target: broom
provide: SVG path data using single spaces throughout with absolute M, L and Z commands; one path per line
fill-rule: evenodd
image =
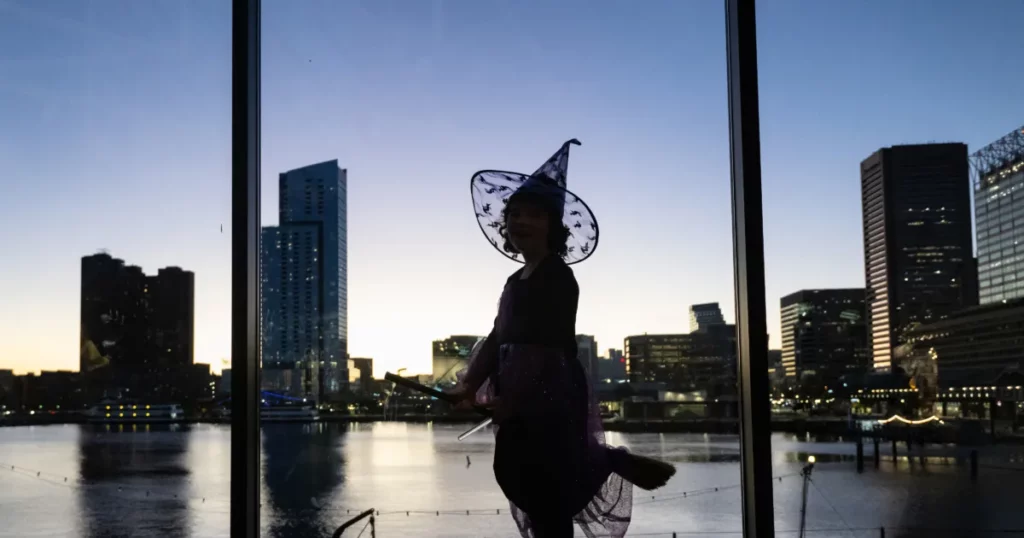
M 609 455 L 612 471 L 638 487 L 649 491 L 657 489 L 665 485 L 677 471 L 673 465 L 662 461 L 621 450 L 613 449 Z

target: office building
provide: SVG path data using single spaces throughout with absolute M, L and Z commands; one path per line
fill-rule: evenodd
M 768 375 L 771 387 L 773 391 L 780 391 L 785 389 L 788 381 L 792 381 L 796 379 L 787 380 L 782 360 L 782 350 L 774 349 L 768 349 Z
M 725 321 L 718 302 L 693 305 L 689 308 L 690 332 L 697 332 L 710 326 L 724 325 Z
M 972 162 L 975 175 L 974 179 L 980 304 L 987 304 L 1024 297 L 1024 127 L 1014 131 L 972 155 Z
M 349 381 L 348 385 L 350 390 L 355 393 L 364 394 L 368 394 L 372 392 L 373 378 L 373 358 L 349 358 L 348 363 Z
M 910 377 L 917 377 L 918 365 L 937 365 L 938 386 L 942 388 L 987 386 L 1002 387 L 1006 378 L 1018 378 L 1024 371 L 1024 297 L 965 309 L 937 321 L 916 326 L 907 331 L 907 344 L 903 347 L 911 365 L 905 369 Z
M 232 368 L 222 368 L 218 389 L 218 394 L 223 395 L 230 395 L 232 391 L 231 387 L 232 383 Z
M 468 358 L 473 349 L 484 337 L 473 335 L 454 335 L 444 339 L 432 341 L 432 377 L 435 384 L 453 384 L 457 382 L 457 374 L 468 366 Z
M 599 358 L 598 363 L 598 375 L 594 382 L 604 382 L 617 383 L 627 381 L 626 361 L 621 350 L 612 348 L 607 350 L 607 357 Z
M 868 368 L 867 331 L 865 316 L 865 290 L 861 288 L 851 289 L 830 289 L 802 290 L 781 298 L 782 367 L 787 377 L 798 379 L 806 375 L 816 375 L 827 385 L 837 382 L 845 374 L 864 374 Z
M 0 369 L 0 412 L 6 407 L 13 408 L 16 397 L 14 393 L 16 377 L 11 369 Z
M 972 255 L 971 220 L 967 146 L 959 143 L 896 146 L 879 150 L 861 163 L 862 204 L 865 272 L 870 347 L 873 369 L 887 372 L 892 366 L 893 351 L 899 344 L 902 332 L 914 323 L 932 323 L 977 302 L 977 276 Z
M 713 325 L 700 332 L 685 334 L 640 335 L 625 337 L 624 352 L 629 383 L 663 383 L 672 391 L 706 391 L 709 396 L 735 395 L 736 371 L 735 325 Z
M 68 371 L 43 371 L 38 374 L 32 373 L 15 377 L 12 394 L 13 408 L 25 411 L 34 411 L 44 413 L 62 410 L 80 410 L 83 404 L 79 373 Z
M 598 379 L 599 375 L 599 369 L 597 343 L 594 337 L 590 335 L 579 334 L 575 336 L 577 347 L 577 357 L 583 367 L 585 373 L 592 383 Z
M 80 370 L 88 392 L 87 399 L 97 399 L 101 397 L 141 397 L 178 401 L 196 396 L 175 381 L 193 364 L 194 342 L 194 273 L 174 267 L 160 269 L 155 276 L 146 276 L 140 267 L 127 265 L 121 260 L 104 253 L 82 257 L 81 268 Z
M 783 354 L 782 350 L 772 349 L 768 349 L 768 355 L 769 375 L 777 371 L 784 371 L 782 358 Z
M 261 325 L 263 377 L 265 389 L 318 400 L 330 398 L 347 388 L 347 173 L 333 160 L 282 173 L 279 177 L 279 226 L 263 228 L 261 238 Z

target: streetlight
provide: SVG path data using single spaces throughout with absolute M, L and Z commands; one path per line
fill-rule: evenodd
M 808 486 L 811 479 L 811 474 L 816 461 L 815 455 L 809 455 L 807 459 L 807 463 L 800 473 L 803 478 L 801 513 L 801 517 L 799 534 L 799 538 L 804 538 L 806 527 L 806 508 L 808 492 Z

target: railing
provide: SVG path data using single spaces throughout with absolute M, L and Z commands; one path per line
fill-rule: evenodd
M 370 538 L 375 538 L 375 518 L 374 516 L 375 510 L 372 508 L 365 511 L 341 525 L 333 534 L 331 538 L 340 538 L 345 530 L 362 520 L 369 517 L 369 520 L 367 524 L 370 528 Z M 365 531 L 365 524 L 363 530 Z

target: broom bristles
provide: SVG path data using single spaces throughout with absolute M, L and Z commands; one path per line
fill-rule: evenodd
M 676 468 L 671 464 L 651 458 L 630 453 L 625 453 L 620 456 L 612 459 L 613 471 L 638 487 L 649 491 L 663 487 L 676 472 Z

